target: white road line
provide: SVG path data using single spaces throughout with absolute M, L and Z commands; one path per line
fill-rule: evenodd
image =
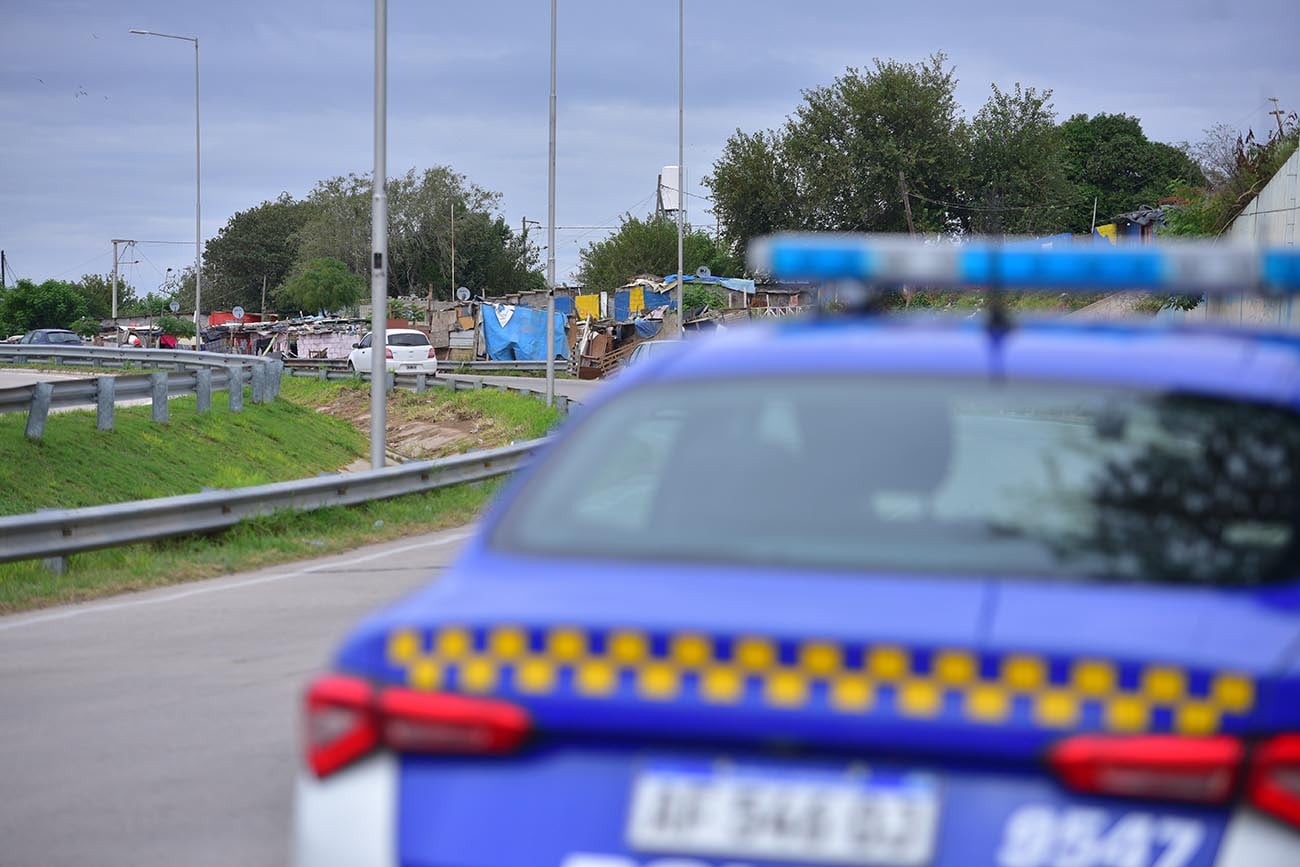
M 470 530 L 452 531 L 437 539 L 384 550 L 349 560 L 311 566 L 288 572 L 195 588 L 160 596 L 89 605 L 13 620 L 0 620 L 0 632 L 32 625 L 69 619 L 83 615 L 171 602 L 195 596 L 275 582 L 291 578 L 299 577 L 315 572 L 351 566 L 410 551 L 456 543 L 472 535 Z

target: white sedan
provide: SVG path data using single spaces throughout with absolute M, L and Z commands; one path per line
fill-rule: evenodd
M 391 329 L 386 332 L 385 367 L 390 372 L 437 374 L 437 362 L 434 350 L 426 333 L 413 329 Z M 354 373 L 372 371 L 372 333 L 367 333 L 359 343 L 354 344 L 348 356 L 348 370 Z

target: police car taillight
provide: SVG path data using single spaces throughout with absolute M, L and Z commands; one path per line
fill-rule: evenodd
M 1256 807 L 1296 826 L 1300 826 L 1300 734 L 1288 734 L 1274 737 L 1259 744 L 1254 750 L 1248 780 L 1248 797 Z
M 1128 797 L 1167 799 L 1205 803 L 1225 803 L 1234 794 L 1246 750 L 1239 740 L 1230 736 L 1188 737 L 1173 735 L 1152 735 L 1125 737 L 1085 735 L 1068 738 L 1055 746 L 1049 756 L 1049 763 L 1063 784 L 1082 792 Z
M 312 683 L 306 695 L 305 734 L 307 763 L 318 777 L 324 777 L 374 750 L 379 742 L 378 720 L 374 710 L 374 688 L 365 680 L 337 675 L 326 675 Z
M 509 753 L 519 747 L 528 735 L 532 724 L 524 710 L 506 702 L 445 693 L 426 693 L 395 687 L 377 689 L 364 679 L 331 674 L 321 677 L 309 687 L 306 698 L 306 756 L 308 765 L 319 778 L 327 776 L 383 746 L 402 752 L 487 755 Z

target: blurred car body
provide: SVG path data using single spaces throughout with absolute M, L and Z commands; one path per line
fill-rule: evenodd
M 448 575 L 356 627 L 306 695 L 306 769 L 299 780 L 296 835 L 298 863 L 603 867 L 725 867 L 820 864 L 1039 867 L 1229 867 L 1300 864 L 1300 342 L 1291 337 L 1133 326 L 1025 325 L 995 339 L 973 324 L 827 320 L 750 328 L 680 347 L 671 364 L 634 365 L 509 483 Z
M 25 344 L 54 345 L 83 345 L 83 339 L 74 332 L 64 329 L 37 329 L 27 332 L 22 338 L 20 343 Z
M 437 374 L 437 363 L 435 352 L 426 333 L 412 329 L 388 329 L 386 333 L 385 367 L 389 371 Z M 353 348 L 348 357 L 348 369 L 354 372 L 368 372 L 372 369 L 373 333 L 367 333 Z
M 642 364 L 653 358 L 658 358 L 672 351 L 680 345 L 682 341 L 673 339 L 664 339 L 660 340 L 651 340 L 639 344 L 633 349 L 626 362 L 626 366 L 630 366 Z

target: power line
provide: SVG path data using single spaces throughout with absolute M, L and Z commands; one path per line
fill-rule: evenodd
M 194 242 L 188 241 L 149 240 L 141 240 L 134 243 L 140 244 L 161 245 L 171 245 L 194 246 Z
M 79 264 L 66 269 L 54 275 L 48 279 L 57 279 L 65 275 L 82 269 L 88 264 L 103 257 L 108 254 L 100 253 L 91 257 Z
M 987 212 L 1022 211 L 1068 208 L 1069 205 L 1051 204 L 1020 206 L 978 206 L 953 203 L 929 198 L 909 190 L 907 196 L 932 204 L 961 210 Z

